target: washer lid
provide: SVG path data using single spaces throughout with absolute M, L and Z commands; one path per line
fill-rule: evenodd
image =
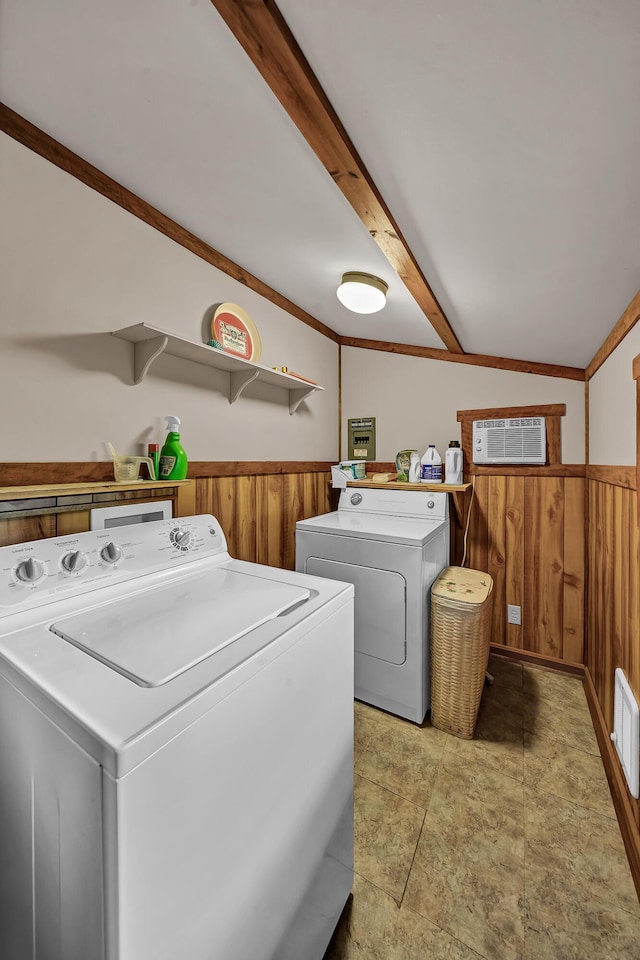
M 57 635 L 141 686 L 158 686 L 167 682 L 264 623 L 307 600 L 311 595 L 308 589 L 227 570 L 210 570 L 204 574 L 183 579 L 170 585 L 152 589 L 126 600 L 117 600 L 88 612 L 52 624 L 50 629 Z
M 302 533 L 311 532 L 398 543 L 413 546 L 423 546 L 434 533 L 441 530 L 446 521 L 439 519 L 433 520 L 368 513 L 342 511 L 335 512 L 296 522 L 296 530 Z

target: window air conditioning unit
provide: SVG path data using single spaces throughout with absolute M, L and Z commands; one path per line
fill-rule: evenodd
M 546 464 L 546 422 L 544 417 L 509 419 L 483 420 L 473 422 L 473 462 L 477 464 Z

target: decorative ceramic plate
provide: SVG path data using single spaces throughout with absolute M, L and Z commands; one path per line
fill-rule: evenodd
M 262 348 L 260 337 L 256 326 L 248 314 L 238 305 L 227 302 L 219 305 L 215 311 L 211 324 L 211 330 L 212 338 L 217 341 L 223 351 L 246 360 L 258 362 L 261 356 Z

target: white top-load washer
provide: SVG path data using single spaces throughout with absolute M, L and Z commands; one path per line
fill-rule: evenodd
M 350 583 L 355 587 L 355 697 L 417 723 L 423 721 L 430 704 L 429 627 L 429 593 L 432 582 L 449 563 L 448 493 L 413 490 L 364 488 L 354 485 L 341 490 L 337 511 L 296 523 L 296 570 Z
M 276 960 L 321 960 L 352 885 L 353 849 L 353 591 L 352 586 L 231 559 L 219 524 L 212 516 L 201 515 L 0 547 L 0 957 L 58 960 Z

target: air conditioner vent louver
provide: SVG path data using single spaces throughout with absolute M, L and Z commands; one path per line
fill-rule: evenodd
M 474 421 L 473 426 L 473 462 L 478 463 L 521 463 L 544 464 L 546 460 L 546 423 L 544 417 L 522 418 Z

